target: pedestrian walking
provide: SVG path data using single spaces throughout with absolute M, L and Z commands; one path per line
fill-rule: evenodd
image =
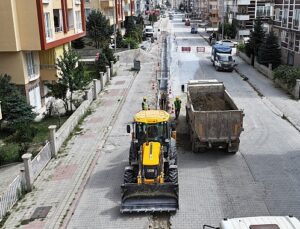
M 165 92 L 162 92 L 160 100 L 160 108 L 161 110 L 165 110 L 166 108 L 166 104 L 167 100 Z
M 181 107 L 181 101 L 178 96 L 177 96 L 174 102 L 175 110 L 175 120 L 177 120 L 179 116 Z
M 149 109 L 149 105 L 148 105 L 146 97 L 144 97 L 142 103 L 142 110 L 148 110 Z

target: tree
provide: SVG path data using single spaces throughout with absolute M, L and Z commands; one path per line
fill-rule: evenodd
M 108 47 L 104 47 L 103 50 L 103 52 L 107 59 L 107 65 L 110 66 L 110 61 L 113 61 L 115 64 L 116 60 L 116 59 L 113 53 L 112 49 L 111 49 Z
M 106 66 L 108 65 L 108 61 L 107 58 L 103 52 L 100 52 L 99 55 L 99 57 L 97 61 L 96 62 L 96 68 L 99 75 L 99 72 L 106 72 Z
M 118 29 L 116 33 L 116 47 L 118 48 L 122 48 L 123 46 L 123 38 L 121 33 L 119 29 Z
M 132 34 L 135 30 L 135 21 L 133 16 L 128 16 L 130 17 L 126 17 L 125 21 L 124 26 L 126 30 L 125 35 L 125 37 L 129 37 L 131 33 Z
M 260 46 L 264 41 L 265 37 L 265 32 L 263 29 L 262 22 L 259 17 L 255 20 L 253 32 L 252 30 L 251 33 L 248 45 L 245 45 L 247 50 L 247 47 L 248 46 L 249 51 L 253 56 L 253 57 L 258 55 L 258 50 Z
M 278 39 L 277 38 L 272 31 L 271 31 L 263 43 L 260 47 L 258 51 L 258 62 L 267 66 L 270 62 L 272 65 L 273 69 L 274 69 L 280 65 L 281 61 L 281 51 L 280 47 L 278 43 Z
M 36 116 L 36 114 L 32 111 L 33 107 L 28 104 L 26 100 L 26 97 L 22 95 L 15 85 L 11 83 L 11 78 L 9 75 L 5 74 L 4 75 L 0 75 L 0 96 L 3 119 L 4 120 L 8 122 L 14 126 L 20 123 L 29 123 L 33 121 Z
M 109 25 L 109 20 L 99 11 L 97 11 L 93 10 L 88 17 L 86 27 L 88 32 L 88 36 L 94 41 L 94 45 L 96 48 L 100 48 L 110 43 L 110 38 L 113 33 L 113 27 Z
M 84 68 L 83 64 L 79 61 L 79 57 L 75 51 L 69 48 L 69 50 L 63 49 L 63 55 L 58 58 L 56 63 L 56 67 L 58 70 L 58 78 L 57 85 L 52 87 L 53 88 L 57 89 L 53 95 L 59 96 L 59 98 L 63 99 L 66 110 L 66 112 L 73 112 L 72 104 L 73 100 L 73 92 L 77 90 L 84 90 L 90 81 L 90 79 L 87 74 L 84 74 Z M 67 94 L 68 89 L 70 92 L 70 100 L 68 99 Z M 68 102 L 70 101 L 70 108 Z

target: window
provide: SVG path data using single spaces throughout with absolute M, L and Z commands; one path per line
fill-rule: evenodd
M 280 8 L 276 8 L 275 11 L 275 20 L 277 21 L 281 21 L 280 12 Z
M 50 14 L 51 13 L 47 12 L 45 13 L 44 14 L 45 26 L 46 40 L 48 41 L 52 39 L 53 37 L 52 29 L 51 28 Z
M 270 13 L 271 9 L 270 11 L 270 6 L 257 6 L 256 11 L 256 17 L 267 17 L 271 16 Z
M 85 0 L 85 3 L 90 3 L 90 0 Z
M 69 9 L 68 12 L 68 26 L 69 30 L 72 29 L 74 29 L 74 14 L 72 9 Z
M 285 42 L 286 35 L 286 31 L 284 30 L 282 30 L 281 33 L 281 42 Z
M 293 17 L 293 25 L 294 27 L 298 27 L 299 25 L 300 13 L 300 9 L 296 9 L 294 12 Z
M 28 52 L 24 55 L 26 55 L 26 58 L 27 72 L 29 80 L 31 80 L 35 79 L 38 74 L 38 66 L 35 66 L 34 56 L 33 52 Z
M 82 27 L 81 12 L 79 11 L 75 11 L 76 23 L 76 30 L 78 31 L 82 31 Z
M 91 9 L 90 8 L 86 8 L 85 11 L 85 16 L 87 19 L 90 14 L 91 13 Z
M 287 24 L 287 23 L 288 9 L 284 9 L 283 14 L 283 19 L 282 20 L 283 24 Z
M 41 101 L 40 88 L 38 84 L 35 85 L 35 86 L 30 89 L 29 90 L 29 102 L 31 106 L 35 108 L 34 110 L 36 111 L 40 109 L 41 107 Z
M 62 10 L 60 9 L 55 9 L 53 10 L 54 22 L 55 32 L 62 32 L 63 30 L 63 23 Z
M 81 0 L 75 0 L 75 4 L 81 4 Z

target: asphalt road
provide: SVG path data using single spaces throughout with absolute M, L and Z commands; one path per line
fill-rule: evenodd
M 180 85 L 186 83 L 190 79 L 216 79 L 223 82 L 239 108 L 244 109 L 245 114 L 244 123 L 245 132 L 242 132 L 240 150 L 236 155 L 229 155 L 224 152 L 209 151 L 203 154 L 193 154 L 188 146 L 186 136 L 179 137 L 179 174 L 180 208 L 176 215 L 171 217 L 171 228 L 202 228 L 203 223 L 217 226 L 219 221 L 223 218 L 265 215 L 293 215 L 299 218 L 300 214 L 300 179 L 299 174 L 300 154 L 300 135 L 298 131 L 273 111 L 269 101 L 259 96 L 253 88 L 236 73 L 218 72 L 214 69 L 210 60 L 210 48 L 204 40 L 198 35 L 190 34 L 190 28 L 181 23 L 181 17 L 175 18 L 173 22 L 172 41 L 172 49 L 171 53 L 172 59 L 171 71 L 173 71 L 173 89 L 175 95 L 180 95 Z M 179 132 L 186 132 L 186 127 L 182 117 Z M 180 47 L 191 47 L 191 53 L 182 53 Z M 205 47 L 206 53 L 197 53 L 195 47 Z
M 190 79 L 217 79 L 223 82 L 238 106 L 245 111 L 244 126 L 245 130 L 241 137 L 240 151 L 233 156 L 220 151 L 211 151 L 200 154 L 195 154 L 191 152 L 184 118 L 186 112 L 182 111 L 178 128 L 178 136 L 180 208 L 175 215 L 123 215 L 119 214 L 120 194 L 120 185 L 122 181 L 123 169 L 127 162 L 130 137 L 125 132 L 126 123 L 130 121 L 132 116 L 139 108 L 142 96 L 150 87 L 143 86 L 147 81 L 137 79 L 132 88 L 103 150 L 103 154 L 100 158 L 79 202 L 68 228 L 189 228 L 202 228 L 203 223 L 217 226 L 221 219 L 227 217 L 239 217 L 263 215 L 293 215 L 300 218 L 300 180 L 299 176 L 300 168 L 300 133 L 273 111 L 267 100 L 261 98 L 253 88 L 236 73 L 216 72 L 209 59 L 210 48 L 204 40 L 197 34 L 190 34 L 190 27 L 185 27 L 179 15 L 167 27 L 171 35 L 171 41 L 169 53 L 171 80 L 173 95 L 185 96 L 181 91 L 181 85 L 186 83 Z M 179 50 L 183 46 L 188 46 L 192 48 L 191 53 L 183 53 Z M 198 46 L 205 47 L 206 53 L 199 53 L 195 51 Z M 154 70 L 149 66 L 146 72 L 151 75 Z

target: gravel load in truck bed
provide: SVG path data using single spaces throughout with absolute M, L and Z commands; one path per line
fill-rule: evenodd
M 199 95 L 192 98 L 192 103 L 195 110 L 200 111 L 205 111 L 232 110 L 232 109 L 229 103 L 222 98 L 216 95 L 211 94 L 207 94 L 205 95 Z

